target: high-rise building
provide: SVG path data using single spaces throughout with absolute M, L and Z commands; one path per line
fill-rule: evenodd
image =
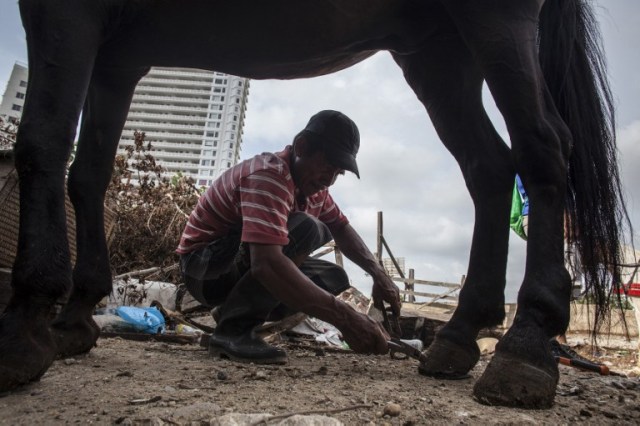
M 118 153 L 124 153 L 124 146 L 133 144 L 134 130 L 145 132 L 145 141 L 150 142 L 156 162 L 166 170 L 164 175 L 170 178 L 179 172 L 195 179 L 197 185 L 206 186 L 223 172 L 238 162 L 240 156 L 245 115 L 249 91 L 249 80 L 223 73 L 192 69 L 162 68 L 153 68 L 139 83 L 135 91 L 126 123 L 121 137 Z
M 22 114 L 28 79 L 28 68 L 26 64 L 16 61 L 6 87 L 0 106 L 0 114 L 9 118 L 20 119 Z

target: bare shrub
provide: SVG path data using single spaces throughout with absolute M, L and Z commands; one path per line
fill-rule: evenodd
M 106 196 L 106 204 L 116 212 L 116 223 L 114 235 L 110 245 L 110 260 L 113 273 L 118 274 L 154 267 L 166 268 L 179 262 L 175 251 L 189 214 L 194 207 L 200 195 L 192 179 L 178 174 L 171 179 L 162 178 L 163 168 L 157 164 L 151 152 L 151 144 L 145 141 L 145 135 L 141 132 L 134 132 L 134 145 L 126 147 L 126 154 L 116 156 L 111 183 L 108 188 Z M 176 283 L 179 282 L 179 272 L 175 269 L 153 278 Z

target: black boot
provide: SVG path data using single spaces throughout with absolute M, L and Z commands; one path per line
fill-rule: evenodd
M 249 272 L 236 284 L 222 306 L 219 321 L 209 341 L 209 355 L 225 357 L 235 361 L 260 364 L 285 364 L 287 360 L 286 352 L 268 344 L 253 331 L 255 327 L 262 324 L 271 312 L 279 303 L 260 283 L 251 276 Z

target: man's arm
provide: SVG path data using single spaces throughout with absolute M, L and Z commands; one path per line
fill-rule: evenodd
M 251 275 L 268 289 L 272 295 L 290 308 L 298 310 L 332 324 L 338 328 L 349 345 L 355 352 L 382 354 L 388 352 L 387 341 L 388 337 L 376 322 L 369 317 L 359 313 L 316 285 L 298 269 L 296 265 L 282 253 L 282 247 L 277 245 L 250 244 L 251 268 Z
M 382 308 L 382 302 L 385 301 L 390 304 L 393 312 L 399 317 L 401 306 L 399 292 L 398 288 L 384 270 L 367 247 L 360 236 L 350 224 L 348 224 L 332 232 L 335 242 L 344 255 L 373 277 L 373 286 L 372 295 L 375 307 Z

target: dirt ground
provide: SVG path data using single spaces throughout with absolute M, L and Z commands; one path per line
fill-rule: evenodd
M 89 354 L 55 362 L 41 380 L 17 391 L 0 396 L 0 424 L 63 424 L 67 423 L 179 425 L 288 424 L 374 424 L 378 425 L 463 424 L 566 424 L 576 422 L 599 424 L 640 424 L 640 382 L 637 377 L 601 376 L 561 365 L 561 378 L 555 405 L 552 409 L 541 411 L 482 406 L 472 398 L 472 385 L 488 363 L 490 355 L 483 356 L 470 379 L 455 381 L 434 380 L 417 374 L 417 360 L 393 360 L 388 356 L 362 356 L 348 352 L 283 343 L 289 354 L 289 363 L 283 366 L 256 366 L 209 358 L 205 349 L 196 344 L 179 344 L 150 341 L 140 342 L 115 338 L 102 338 Z M 602 350 L 599 355 L 616 370 L 627 371 L 635 364 L 635 351 L 629 350 Z M 575 347 L 582 353 L 589 352 L 588 346 Z M 268 421 L 265 413 L 275 416 Z

